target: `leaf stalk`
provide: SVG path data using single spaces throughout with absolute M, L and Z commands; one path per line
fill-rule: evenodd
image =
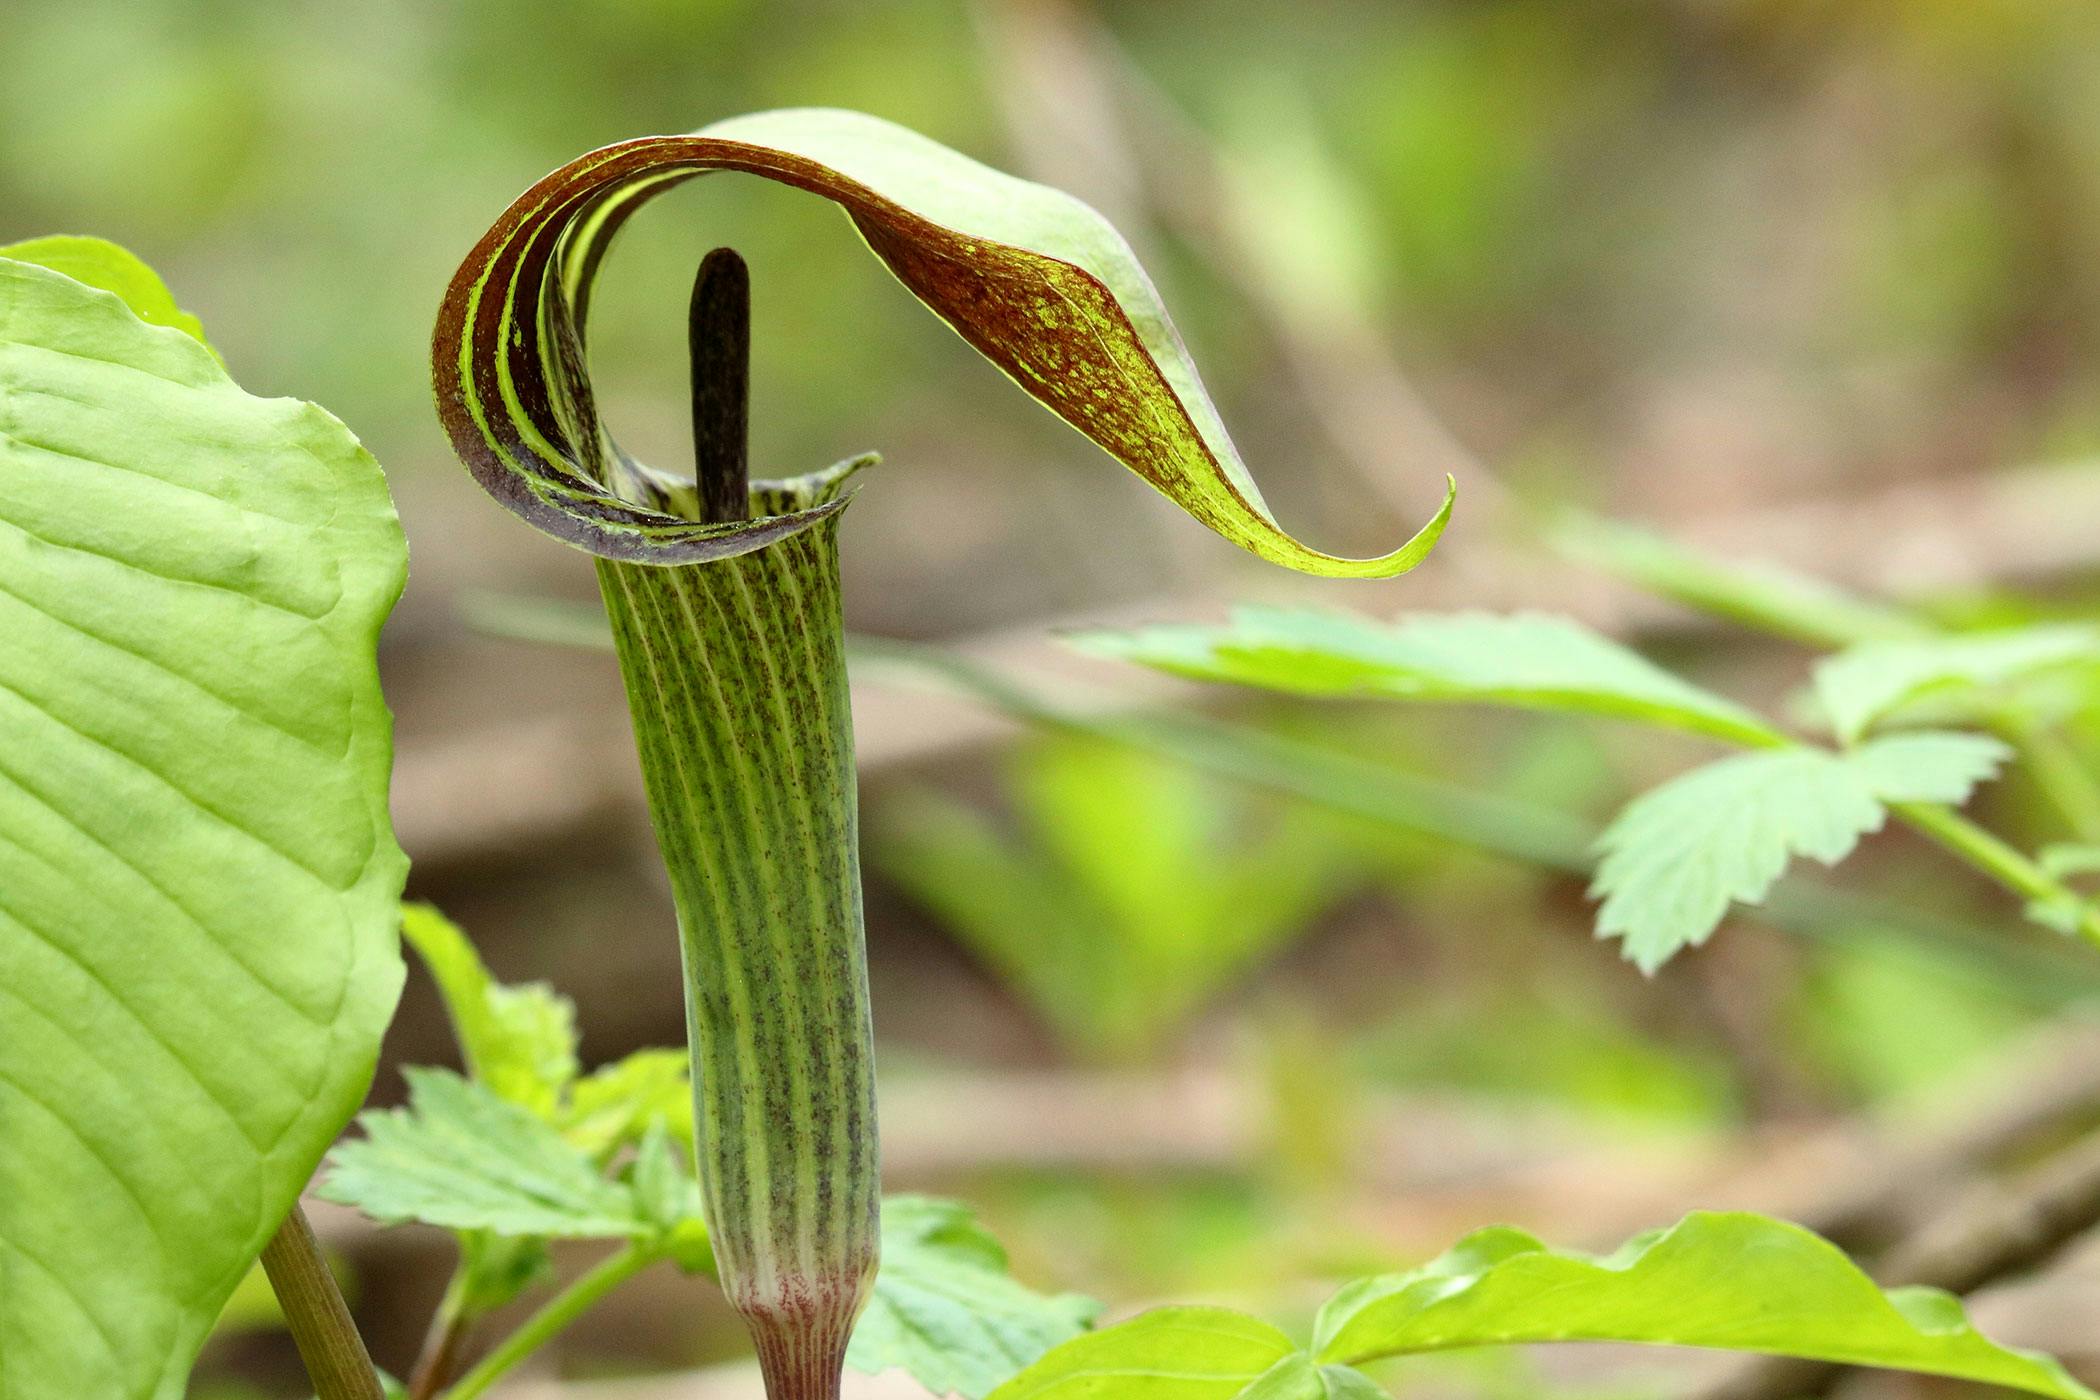
M 2079 911 L 2072 926 L 2077 936 L 2096 948 L 2100 948 L 2100 910 L 2005 840 L 1952 809 L 1938 804 L 1902 803 L 1891 807 L 1905 822 L 2011 892 L 2042 905 Z
M 319 1400 L 383 1400 L 382 1386 L 341 1292 L 324 1259 L 303 1208 L 296 1203 L 261 1252 L 261 1262 L 286 1318 L 287 1325 Z

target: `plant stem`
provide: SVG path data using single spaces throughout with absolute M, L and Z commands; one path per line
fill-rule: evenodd
M 261 1252 L 261 1260 L 319 1400 L 384 1400 L 380 1381 L 335 1280 L 327 1266 L 303 1209 L 296 1203 Z
M 2030 901 L 2079 910 L 2075 925 L 2076 934 L 2100 949 L 2100 912 L 2008 842 L 1948 807 L 1921 803 L 1900 803 L 1891 807 L 1905 822 L 2015 894 Z
M 506 1373 L 577 1320 L 585 1312 L 617 1286 L 663 1256 L 660 1250 L 630 1242 L 572 1282 L 533 1314 L 445 1393 L 442 1400 L 468 1400 L 483 1393 Z
M 447 1383 L 457 1365 L 473 1320 L 466 1312 L 467 1270 L 462 1267 L 456 1269 L 431 1323 L 408 1386 L 408 1400 L 431 1400 Z

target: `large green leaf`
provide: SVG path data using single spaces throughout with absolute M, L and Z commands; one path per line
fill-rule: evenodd
M 1305 1392 L 1306 1361 L 1287 1335 L 1267 1323 L 1230 1310 L 1206 1307 L 1168 1307 L 1150 1311 L 1119 1325 L 1083 1335 L 1056 1348 L 991 1393 L 990 1400 L 1244 1400 L 1317 1400 L 1319 1391 Z
M 601 426 L 584 364 L 589 289 L 611 238 L 640 205 L 689 178 L 712 171 L 742 171 L 810 191 L 837 203 L 900 282 L 1026 391 L 1220 535 L 1268 559 L 1317 574 L 1379 578 L 1406 571 L 1428 553 L 1448 518 L 1452 495 L 1412 540 L 1380 559 L 1346 560 L 1306 547 L 1277 525 L 1232 443 L 1152 283 L 1121 236 L 1099 214 L 1066 194 L 999 173 L 903 128 L 855 112 L 803 108 L 737 117 L 690 135 L 638 138 L 590 152 L 544 178 L 516 201 L 459 267 L 443 303 L 432 355 L 440 413 L 457 452 L 491 494 L 542 529 L 606 557 L 672 563 L 726 557 L 759 548 L 836 512 L 842 500 L 746 521 L 703 523 L 690 479 L 641 465 L 620 451 Z
M 1997 1345 L 1972 1328 L 1954 1296 L 1922 1287 L 1882 1290 L 1829 1242 L 1793 1224 L 1745 1213 L 1698 1213 L 1667 1230 L 1638 1237 L 1607 1257 L 1553 1250 L 1521 1231 L 1499 1228 L 1478 1232 L 1420 1270 L 1359 1281 L 1342 1290 L 1321 1312 L 1313 1352 L 1324 1363 L 1357 1363 L 1407 1353 L 1496 1344 L 1560 1341 L 1616 1341 L 1731 1349 L 1959 1377 L 2072 1400 L 2091 1400 L 2092 1394 L 2050 1358 Z
M 404 579 L 404 543 L 378 467 L 340 423 L 313 405 L 245 395 L 197 338 L 143 322 L 119 297 L 38 266 L 0 258 L 0 728 L 0 1207 L 0 1391 L 11 1397 L 175 1397 L 214 1318 L 365 1091 L 402 976 L 394 926 L 405 865 L 387 823 L 390 728 L 373 664 L 378 630 Z
M 1541 709 L 1598 713 L 1676 727 L 1740 742 L 1766 744 L 1780 739 L 1770 725 L 1739 705 L 1682 681 L 1633 652 L 1568 619 L 1545 615 L 1417 614 L 1389 624 L 1347 613 L 1247 607 L 1236 610 L 1227 626 L 1173 625 L 1084 635 L 1079 641 L 1086 649 L 1188 676 L 1310 695 L 1370 695 L 1412 700 L 1485 702 Z
M 2074 624 L 2046 624 L 1994 632 L 1919 639 L 1868 642 L 1821 662 L 1814 673 L 1814 691 L 1839 739 L 1852 743 L 1880 721 L 1906 705 L 1932 694 L 2003 686 L 2046 671 L 2075 666 L 2100 667 L 2100 628 Z
M 1958 1299 L 1932 1288 L 1881 1289 L 1828 1241 L 1787 1222 L 1743 1213 L 1694 1213 L 1670 1229 L 1641 1235 L 1606 1257 L 1551 1249 L 1527 1233 L 1503 1227 L 1479 1231 L 1421 1269 L 1359 1280 L 1341 1289 L 1320 1312 L 1311 1349 L 1301 1352 L 1277 1329 L 1243 1314 L 1218 1308 L 1165 1308 L 1064 1343 L 994 1392 L 989 1400 L 1363 1400 L 1380 1393 L 1354 1366 L 1409 1354 L 1497 1345 L 1586 1341 L 1672 1345 L 1754 1352 L 1968 1379 L 2066 1400 L 2096 1399 L 2050 1357 L 1997 1345 L 1969 1325 Z
M 1077 1295 L 1043 1295 L 1011 1278 L 1004 1249 L 958 1203 L 913 1196 L 885 1199 L 882 1212 L 881 1261 L 871 1300 L 855 1328 L 846 1358 L 848 1366 L 867 1373 L 903 1368 L 935 1396 L 982 1397 L 1053 1347 L 1084 1331 L 1101 1309 L 1097 1302 Z
M 1705 942 L 1733 902 L 1757 903 L 1796 855 L 1834 864 L 1850 853 L 1861 836 L 1883 826 L 1888 802 L 1960 803 L 2008 757 L 2004 744 L 1983 735 L 1921 733 L 1880 738 L 1844 755 L 1805 746 L 1734 755 L 1674 779 L 1632 801 L 1599 838 L 1600 859 L 1592 891 L 1604 900 L 1597 919 L 1598 936 L 1621 936 L 1626 957 L 1651 972 L 1683 947 Z
M 157 273 L 130 251 L 110 241 L 91 237 L 61 235 L 32 239 L 0 247 L 0 257 L 50 268 L 82 283 L 117 295 L 139 318 L 150 324 L 175 328 L 208 346 L 202 324 L 195 316 L 183 310 Z

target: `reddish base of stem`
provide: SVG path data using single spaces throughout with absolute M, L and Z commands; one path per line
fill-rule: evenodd
M 855 1318 L 851 1314 L 827 1313 L 815 1317 L 747 1316 L 746 1321 L 756 1347 L 768 1400 L 839 1400 L 845 1352 Z

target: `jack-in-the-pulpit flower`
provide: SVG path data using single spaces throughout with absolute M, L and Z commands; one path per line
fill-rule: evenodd
M 1123 240 L 1098 214 L 1065 194 L 1001 174 L 894 125 L 854 113 L 803 109 L 735 118 L 692 135 L 629 140 L 580 157 L 531 187 L 487 232 L 460 267 L 443 302 L 432 354 L 440 415 L 458 454 L 491 495 L 541 529 L 594 554 L 630 700 L 649 801 L 680 917 L 697 1109 L 697 1159 L 723 1288 L 755 1337 L 772 1400 L 835 1397 L 844 1347 L 875 1270 L 878 1165 L 850 723 L 842 651 L 836 533 L 854 463 L 785 481 L 745 483 L 742 462 L 741 265 L 712 257 L 695 292 L 697 480 L 678 477 L 622 453 L 599 420 L 587 372 L 586 321 L 591 282 L 616 231 L 649 199 L 694 176 L 724 169 L 760 175 L 834 200 L 903 284 L 1032 395 L 1220 535 L 1269 560 L 1319 575 L 1386 578 L 1424 558 L 1448 519 L 1452 495 L 1414 538 L 1383 558 L 1344 559 L 1306 547 L 1276 523 L 1235 451 L 1155 290 Z

